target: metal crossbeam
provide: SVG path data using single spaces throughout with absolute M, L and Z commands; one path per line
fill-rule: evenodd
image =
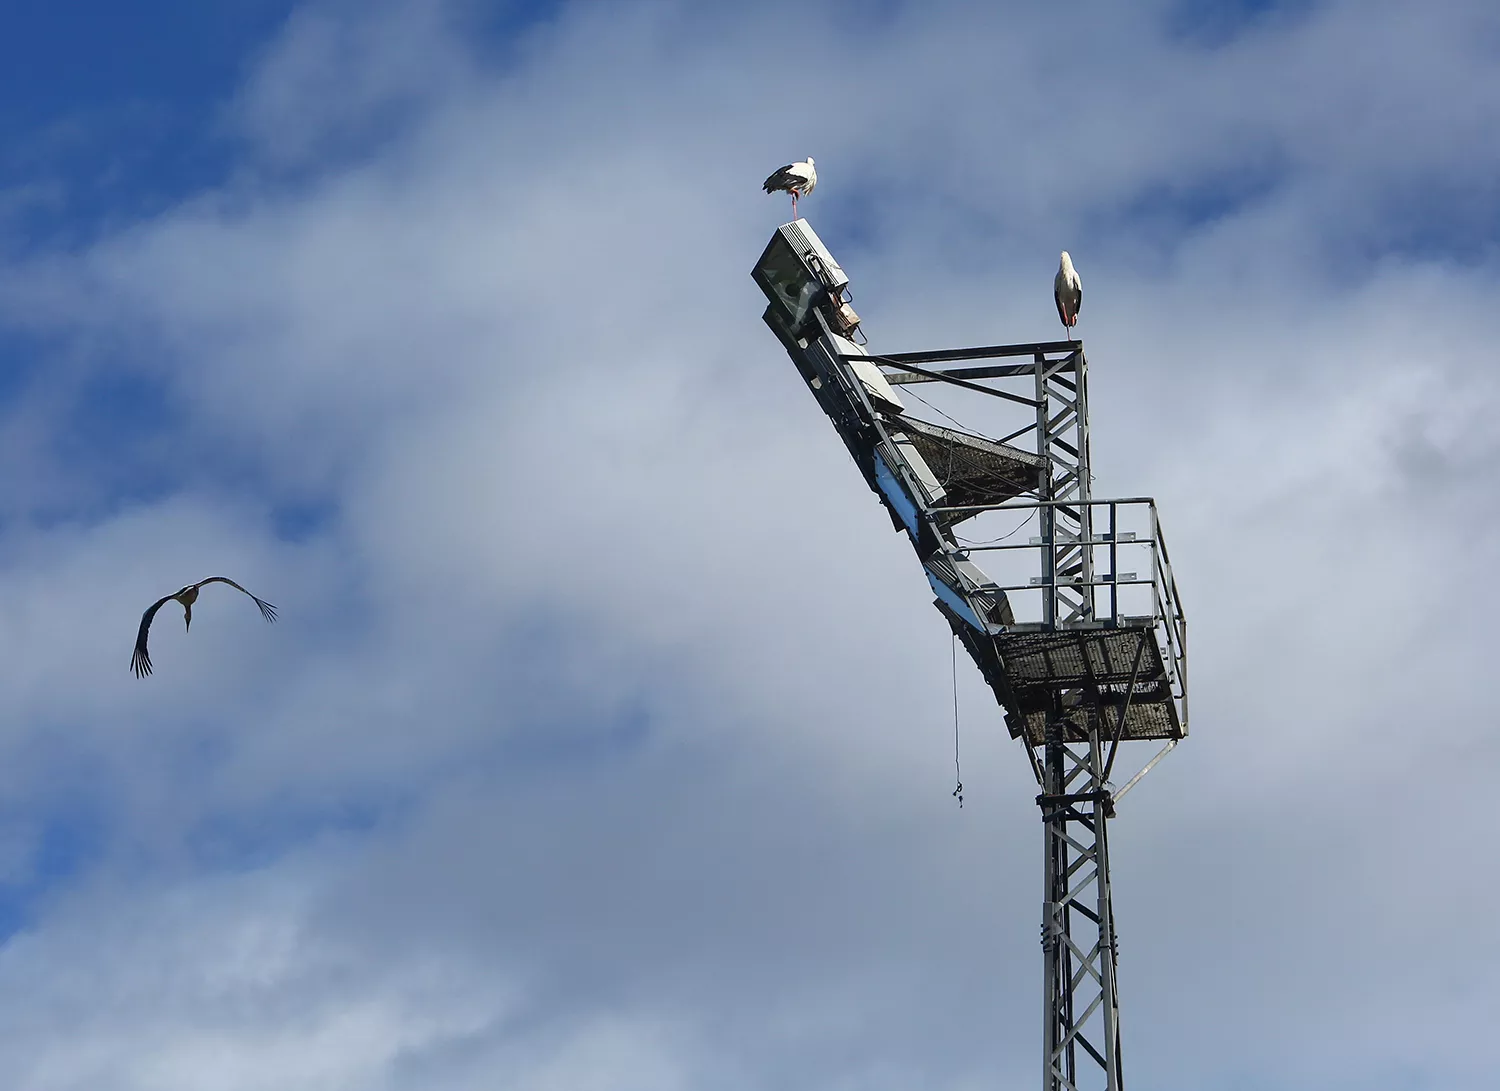
M 884 354 L 882 359 L 897 364 L 950 362 L 954 361 L 1040 355 L 1048 353 L 1073 352 L 1081 347 L 1081 342 L 1076 341 L 1046 342 L 889 354 Z

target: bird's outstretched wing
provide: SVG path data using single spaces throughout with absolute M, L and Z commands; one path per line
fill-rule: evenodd
M 268 622 L 274 622 L 277 616 L 276 607 L 260 599 L 232 580 L 225 577 L 211 577 L 202 581 L 197 585 L 200 587 L 209 583 L 222 582 L 242 592 L 253 599 Z
M 167 602 L 172 600 L 174 596 L 170 595 L 157 601 L 144 612 L 141 622 L 132 658 L 131 667 L 137 677 L 144 677 L 152 674 L 152 666 L 147 647 L 148 634 L 151 623 L 158 610 Z

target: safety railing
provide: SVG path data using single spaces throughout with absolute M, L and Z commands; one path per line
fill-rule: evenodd
M 1154 624 L 1174 690 L 1185 702 L 1187 663 L 1186 622 L 1154 498 L 1133 497 L 1086 501 L 1009 501 L 1001 505 L 938 508 L 938 511 L 1017 514 L 1057 507 L 1088 510 L 1081 523 L 1091 528 L 1090 540 L 1082 544 L 1086 563 L 1078 565 L 1078 575 L 1057 577 L 1049 561 L 1060 547 L 1080 545 L 1076 538 L 1057 528 L 1052 534 L 1030 535 L 1025 541 L 957 539 L 957 544 L 967 555 L 986 554 L 985 560 L 974 559 L 1008 596 L 1019 628 L 1053 628 L 1060 629 L 1137 627 L 1149 621 Z M 1090 608 L 1080 620 L 1044 626 L 1042 604 L 1061 584 L 1084 598 Z M 980 533 L 977 521 L 963 524 Z M 1039 520 L 1044 526 L 1061 521 Z

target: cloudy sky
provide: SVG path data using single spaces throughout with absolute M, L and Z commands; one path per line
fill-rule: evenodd
M 972 666 L 959 669 L 966 806 L 954 804 L 950 642 L 919 569 L 769 332 L 749 269 L 788 208 L 758 185 L 780 163 L 816 155 L 821 186 L 802 207 L 847 270 L 872 345 L 885 351 L 1054 338 L 1050 275 L 1067 247 L 1089 287 L 1080 328 L 1092 360 L 1096 494 L 1157 496 L 1191 624 L 1194 734 L 1122 804 L 1113 835 L 1126 1070 L 1132 1085 L 1162 1089 L 1489 1089 L 1500 1083 L 1493 810 L 1500 746 L 1486 688 L 1500 528 L 1500 377 L 1500 12 L 1484 0 L 1300 2 L 996 4 L 225 0 L 213 5 L 81 1 L 8 11 L 0 52 L 0 609 L 0 1085 L 20 1091 L 479 1091 L 876 1091 L 1034 1087 L 1039 1077 L 1041 838 L 1030 773 Z M 222 572 L 279 605 L 276 627 L 231 592 L 209 588 L 190 637 L 164 609 L 145 682 L 126 670 L 139 612 L 162 593 Z

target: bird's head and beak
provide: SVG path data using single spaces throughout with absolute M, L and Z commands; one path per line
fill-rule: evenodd
M 1060 264 L 1065 273 L 1073 273 L 1073 267 L 1069 253 L 1063 250 L 1060 255 Z
M 176 597 L 183 606 L 185 613 L 185 628 L 190 631 L 191 617 L 191 608 L 198 595 L 198 586 L 190 586 L 181 590 Z

